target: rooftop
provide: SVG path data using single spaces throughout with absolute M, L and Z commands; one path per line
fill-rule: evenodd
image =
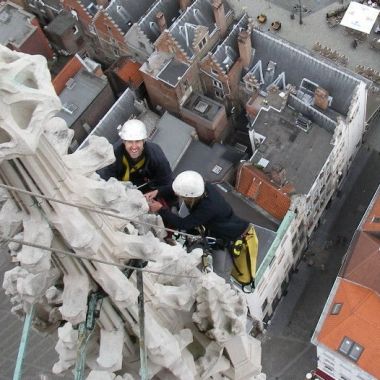
M 380 340 L 380 285 L 379 281 L 380 265 L 380 228 L 376 224 L 377 230 L 373 229 L 373 223 L 380 210 L 380 186 L 372 200 L 351 242 L 336 281 L 316 330 L 315 336 L 318 341 L 332 350 L 339 352 L 343 357 L 357 365 L 362 369 L 376 378 L 380 378 L 380 369 L 377 358 L 379 354 Z
M 286 173 L 286 179 L 293 184 L 297 193 L 307 194 L 327 159 L 333 147 L 331 144 L 332 135 L 326 130 L 313 123 L 307 132 L 296 126 L 296 120 L 298 113 L 296 113 L 288 107 L 284 107 L 286 108 L 280 113 L 272 109 L 268 111 L 260 111 L 253 126 L 254 131 L 262 141 L 253 157 L 253 162 L 263 167 L 265 172 L 271 169 L 285 169 Z
M 4 4 L 0 9 L 0 44 L 5 45 L 5 46 L 10 43 L 17 47 L 21 46 L 28 37 L 33 34 L 37 27 L 30 23 L 30 20 L 35 18 L 35 16 L 25 11 L 14 5 L 8 4 Z
M 136 97 L 133 91 L 127 89 L 117 100 L 99 122 L 95 128 L 91 132 L 87 138 L 82 143 L 79 147 L 80 148 L 86 145 L 88 138 L 92 135 L 105 137 L 112 144 L 116 143 L 119 139 L 117 127 L 132 117 L 136 117 L 140 114 L 142 110 L 136 102 Z
M 169 30 L 173 36 L 184 50 L 190 59 L 194 56 L 194 52 L 192 45 L 194 36 L 194 31 L 196 27 L 203 26 L 208 28 L 208 33 L 211 35 L 216 29 L 215 19 L 213 10 L 211 0 L 195 0 L 190 7 L 188 7 L 184 13 L 173 23 Z M 224 10 L 226 14 L 232 11 L 226 0 L 223 0 Z
M 224 70 L 228 72 L 229 70 L 239 57 L 238 41 L 238 37 L 241 30 L 247 28 L 248 22 L 248 15 L 244 14 L 238 22 L 233 27 L 231 31 L 221 44 L 218 45 L 213 55 L 214 60 L 219 63 Z
M 167 63 L 157 75 L 157 78 L 168 84 L 173 87 L 176 87 L 179 81 L 190 67 L 189 65 L 179 61 L 172 59 Z
M 380 343 L 380 299 L 379 294 L 370 289 L 351 282 L 343 278 L 339 283 L 339 285 L 334 297 L 331 301 L 329 310 L 319 334 L 318 339 L 322 344 L 339 353 L 348 360 L 352 362 L 376 378 L 380 378 L 380 368 L 378 364 L 378 359 Z
M 146 13 L 141 19 L 138 24 L 140 28 L 145 34 L 152 43 L 158 38 L 161 33 L 157 24 L 156 17 L 157 13 L 162 12 L 165 18 L 167 28 L 170 28 L 173 22 L 177 19 L 180 14 L 179 1 L 165 0 L 158 0 Z
M 77 22 L 77 21 L 74 16 L 70 13 L 60 13 L 47 25 L 46 30 L 48 32 L 53 33 L 57 35 L 61 35 L 66 32 L 69 28 L 73 27 Z
M 251 42 L 255 52 L 254 59 L 252 65 L 253 68 L 259 60 L 265 65 L 271 61 L 275 63 L 275 77 L 284 71 L 286 84 L 291 84 L 299 88 L 304 78 L 311 82 L 316 84 L 326 90 L 332 98 L 331 109 L 337 113 L 346 116 L 352 101 L 352 98 L 355 93 L 355 89 L 363 79 L 363 78 L 350 71 L 331 63 L 310 51 L 296 46 L 289 42 L 271 34 L 254 29 L 251 34 Z
M 155 0 L 112 0 L 106 9 L 107 12 L 114 22 L 119 26 L 121 30 L 125 33 L 129 30 L 133 23 L 138 22 L 141 17 L 145 14 L 150 7 L 154 4 Z
M 200 173 L 206 181 L 213 182 L 219 182 L 232 175 L 234 167 L 243 157 L 243 153 L 242 153 L 230 146 L 216 143 L 211 146 L 205 144 L 197 140 L 192 141 L 176 168 L 173 174 L 177 174 L 186 170 L 194 170 Z
M 73 77 L 68 80 L 65 87 L 59 95 L 59 97 L 62 103 L 62 110 L 56 115 L 65 120 L 69 128 L 73 124 L 107 85 L 107 80 L 100 78 L 84 69 L 82 69 Z
M 163 116 L 159 119 L 156 127 L 150 137 L 153 142 L 157 144 L 163 149 L 172 169 L 175 169 L 186 150 L 196 136 L 196 132 L 194 128 L 186 123 L 175 117 L 166 111 Z
M 193 92 L 185 102 L 182 107 L 183 108 L 191 111 L 196 114 L 200 117 L 209 121 L 213 121 L 218 112 L 223 108 L 223 105 L 201 94 Z

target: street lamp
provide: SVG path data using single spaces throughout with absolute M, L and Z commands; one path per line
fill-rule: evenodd
M 302 25 L 303 23 L 302 16 L 303 8 L 302 4 L 302 0 L 298 0 L 298 3 L 300 3 L 293 6 L 295 7 L 293 7 L 295 11 L 299 10 L 299 24 Z M 294 18 L 293 16 L 292 18 Z

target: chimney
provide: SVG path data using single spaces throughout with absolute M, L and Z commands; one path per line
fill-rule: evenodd
M 275 165 L 270 171 L 270 175 L 275 184 L 279 186 L 283 186 L 285 184 L 286 180 L 286 170 L 283 168 L 279 167 Z
M 324 89 L 320 87 L 317 87 L 314 93 L 314 105 L 318 107 L 323 110 L 326 110 L 328 107 L 328 99 L 329 95 L 327 91 Z
M 165 16 L 163 13 L 164 12 L 159 11 L 156 15 L 155 17 L 158 25 L 159 27 L 160 32 L 163 32 L 167 27 Z
M 221 37 L 224 37 L 226 33 L 227 29 L 226 19 L 224 10 L 224 6 L 222 2 L 222 0 L 213 0 L 212 5 L 215 19 L 217 27 L 219 27 L 220 31 Z
M 179 0 L 181 12 L 182 11 L 184 12 L 186 9 L 190 4 L 191 0 Z
M 238 43 L 239 53 L 243 68 L 247 68 L 249 65 L 251 60 L 252 54 L 252 47 L 251 43 L 250 34 L 247 30 L 242 30 L 239 34 L 238 39 Z

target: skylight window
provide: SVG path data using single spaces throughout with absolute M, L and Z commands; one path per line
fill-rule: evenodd
M 334 315 L 338 315 L 339 314 L 343 304 L 341 303 L 335 303 L 332 308 L 330 314 Z
M 78 106 L 72 103 L 66 103 L 62 105 L 62 110 L 67 113 L 71 115 L 72 115 L 78 110 Z
M 353 360 L 356 361 L 358 360 L 360 356 L 364 349 L 363 347 L 355 343 L 352 348 L 348 356 Z
M 339 348 L 339 351 L 347 356 L 350 351 L 352 347 L 354 344 L 354 342 L 350 339 L 346 337 L 345 337 L 342 342 Z
M 358 361 L 361 355 L 364 350 L 364 347 L 355 342 L 351 339 L 345 336 L 338 350 L 341 353 L 345 355 L 354 361 Z

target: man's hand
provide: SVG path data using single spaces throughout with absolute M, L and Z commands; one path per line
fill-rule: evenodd
M 144 195 L 144 196 L 146 199 L 148 203 L 149 203 L 154 200 L 154 199 L 157 195 L 158 194 L 158 190 L 154 190 L 149 192 L 145 194 Z
M 149 202 L 148 201 L 149 207 L 150 212 L 155 212 L 155 213 L 159 211 L 163 206 L 161 203 L 153 199 Z

